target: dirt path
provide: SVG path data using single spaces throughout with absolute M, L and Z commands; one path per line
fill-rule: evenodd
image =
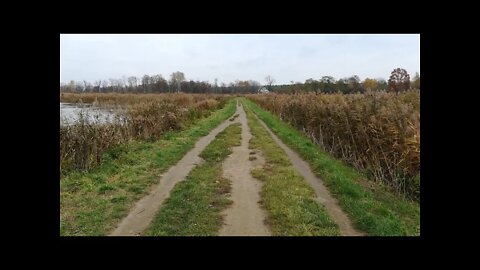
M 230 179 L 232 183 L 232 190 L 231 197 L 233 204 L 223 212 L 224 216 L 224 225 L 219 232 L 220 236 L 268 236 L 272 234 L 264 223 L 266 215 L 259 203 L 260 200 L 261 182 L 251 176 L 250 172 L 253 167 L 261 165 L 264 160 L 258 154 L 255 161 L 249 161 L 249 154 L 252 150 L 248 148 L 249 141 L 252 136 L 247 122 L 246 115 L 241 105 L 236 108 L 239 116 L 235 121 L 241 123 L 242 127 L 241 141 L 241 145 L 233 148 L 233 152 L 225 161 L 223 165 L 224 177 Z
M 138 201 L 127 216 L 123 219 L 110 235 L 113 236 L 133 236 L 140 235 L 146 229 L 153 219 L 156 213 L 165 199 L 169 196 L 170 192 L 177 183 L 185 179 L 194 166 L 201 163 L 203 160 L 198 156 L 204 149 L 215 137 L 219 133 L 229 126 L 233 122 L 226 120 L 214 129 L 206 136 L 197 141 L 193 149 L 190 150 L 177 164 L 170 168 L 167 172 L 163 174 L 158 184 L 152 186 L 149 194 Z M 237 106 L 237 114 L 239 110 Z
M 274 140 L 285 152 L 298 172 L 299 172 L 315 191 L 318 201 L 324 205 L 329 215 L 338 225 L 342 235 L 351 236 L 358 236 L 365 235 L 364 233 L 357 230 L 352 226 L 352 223 L 349 218 L 342 210 L 335 199 L 330 194 L 327 188 L 324 186 L 323 181 L 314 174 L 307 163 L 295 152 L 283 143 L 267 126 L 264 122 L 255 115 L 264 128 L 265 128 Z

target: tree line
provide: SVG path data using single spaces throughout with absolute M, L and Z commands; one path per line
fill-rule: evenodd
M 420 89 L 420 76 L 418 72 L 415 75 L 412 80 L 406 70 L 400 68 L 396 68 L 392 72 L 388 80 L 380 78 L 376 79 L 371 78 L 367 78 L 362 81 L 360 79 L 357 75 L 336 80 L 333 76 L 322 76 L 318 81 L 312 78 L 308 79 L 303 83 L 299 82 L 292 82 L 288 85 L 276 85 L 272 87 L 273 91 L 281 93 L 297 93 L 304 92 L 327 93 L 342 93 L 344 94 L 363 93 L 367 91 L 403 92 L 412 89 Z
M 265 84 L 252 80 L 237 80 L 228 84 L 223 83 L 219 84 L 216 78 L 213 84 L 207 81 L 200 81 L 186 80 L 184 73 L 178 71 L 171 74 L 168 81 L 161 75 L 145 75 L 141 77 L 131 76 L 118 79 L 98 80 L 92 83 L 85 81 L 71 81 L 68 83 L 60 83 L 60 92 L 72 92 L 105 93 L 109 92 L 126 93 L 174 93 L 178 92 L 191 93 L 245 94 L 252 93 L 257 93 L 263 86 L 271 92 L 286 93 L 315 92 L 316 93 L 342 93 L 346 94 L 357 93 L 362 93 L 368 91 L 386 91 L 401 92 L 410 89 L 420 89 L 420 76 L 417 72 L 411 81 L 409 75 L 404 69 L 398 68 L 393 70 L 388 81 L 381 79 L 366 78 L 362 82 L 357 75 L 336 80 L 333 76 L 323 76 L 317 80 L 312 78 L 307 79 L 304 83 L 298 82 L 287 85 L 275 85 L 275 79 L 269 75 L 265 79 Z

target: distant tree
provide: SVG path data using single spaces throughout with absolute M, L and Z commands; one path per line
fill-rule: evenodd
M 108 81 L 104 80 L 102 82 L 102 87 L 103 91 L 107 91 L 107 89 L 109 85 Z
M 420 89 L 420 76 L 418 72 L 416 72 L 416 73 L 411 84 L 412 88 L 416 89 Z
M 83 82 L 81 81 L 76 81 L 75 84 L 75 92 L 83 92 L 84 88 L 83 86 Z
M 148 92 L 149 89 L 150 77 L 149 75 L 144 75 L 142 78 L 141 83 L 142 81 L 142 89 L 144 93 Z
M 183 72 L 178 71 L 171 74 L 171 79 L 172 83 L 176 84 L 177 86 L 177 93 L 181 91 L 181 82 L 185 81 L 185 76 Z
M 129 91 L 134 91 L 135 88 L 136 90 L 137 84 L 137 77 L 133 76 L 129 76 L 131 77 L 128 77 L 129 89 Z
M 383 78 L 379 78 L 375 79 L 377 80 L 377 87 L 378 91 L 386 91 L 388 87 L 387 81 Z
M 115 92 L 117 91 L 116 87 L 117 83 L 117 80 L 112 78 L 109 79 L 109 83 L 111 90 L 111 91 Z
M 85 87 L 84 91 L 87 92 L 93 92 L 94 90 L 94 89 L 93 85 L 89 82 L 84 81 L 84 85 Z
M 311 78 L 309 79 L 307 79 L 304 84 L 305 88 L 306 91 L 309 92 L 311 91 L 316 93 L 317 95 L 320 90 L 320 82 Z
M 102 84 L 102 80 L 98 80 L 94 82 L 94 89 L 95 89 L 94 91 L 99 93 L 100 91 L 101 86 Z
M 347 87 L 347 83 L 348 79 L 346 78 L 341 78 L 343 79 L 339 79 L 336 83 L 336 92 L 345 93 L 346 93 Z
M 397 68 L 392 71 L 392 72 L 390 77 L 388 81 L 388 86 L 390 91 L 398 92 L 402 92 L 408 90 L 410 87 L 410 77 L 406 70 L 401 68 Z
M 128 81 L 126 76 L 122 76 L 122 78 L 120 80 L 120 88 L 121 92 L 125 92 L 127 89 L 126 90 L 127 86 L 127 81 Z
M 192 80 L 188 81 L 184 81 L 180 83 L 180 87 L 184 93 L 198 93 L 198 86 L 196 82 Z M 172 81 L 171 84 L 174 90 L 178 88 L 178 84 L 174 81 Z
M 68 92 L 75 92 L 76 90 L 75 81 L 73 80 L 71 80 L 68 85 L 68 87 L 67 85 Z
M 360 82 L 360 78 L 356 75 L 354 75 L 350 77 L 344 79 L 345 84 L 346 84 L 343 90 L 344 90 L 343 92 L 347 94 L 358 92 L 363 92 L 363 87 L 362 89 Z
M 275 79 L 269 75 L 268 74 L 265 78 L 266 84 L 268 86 L 268 90 L 271 91 L 272 89 L 272 84 L 275 83 Z
M 66 90 L 67 87 L 65 83 L 64 82 L 60 82 L 60 92 L 66 92 L 67 88 Z
M 251 80 L 249 81 L 250 87 L 250 88 L 249 92 L 251 93 L 255 93 L 260 89 L 261 85 L 258 81 Z
M 330 76 L 323 76 L 320 81 L 320 87 L 323 93 L 324 92 L 328 93 L 332 93 L 336 90 L 334 90 L 335 86 L 335 81 L 334 77 Z
M 366 78 L 363 83 L 363 86 L 365 90 L 377 91 L 378 87 L 378 83 L 377 80 L 368 78 Z
M 168 90 L 168 84 L 167 80 L 162 77 L 164 76 L 158 75 L 157 84 L 157 88 L 162 92 L 167 92 Z

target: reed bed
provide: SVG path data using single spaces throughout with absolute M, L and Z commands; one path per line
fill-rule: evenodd
M 156 140 L 169 131 L 178 130 L 200 118 L 207 116 L 213 111 L 224 106 L 228 97 L 217 95 L 158 94 L 135 95 L 131 94 L 77 94 L 65 93 L 61 95 L 61 102 L 76 103 L 90 103 L 95 107 L 113 108 L 117 115 L 114 120 L 103 124 L 97 114 L 92 122 L 88 116 L 88 112 L 80 112 L 76 123 L 60 126 L 60 170 L 61 176 L 73 171 L 85 171 L 101 164 L 104 158 L 115 158 L 119 151 L 110 151 L 108 156 L 103 155 L 108 150 L 132 140 Z
M 60 93 L 60 102 L 71 103 L 85 103 L 92 104 L 95 106 L 107 108 L 116 108 L 152 101 L 167 101 L 173 104 L 181 106 L 189 106 L 195 103 L 207 100 L 218 100 L 216 101 L 224 100 L 227 96 L 216 94 L 189 94 L 181 93 L 149 94 L 134 94 L 104 93 Z
M 288 95 L 277 94 L 261 95 L 249 95 L 248 98 L 292 125 L 301 130 L 317 144 L 322 146 L 328 152 L 352 165 L 358 169 L 367 173 L 372 178 L 413 199 L 418 199 L 420 194 L 420 92 L 415 90 L 400 94 L 372 92 L 361 94 L 346 95 L 340 94 L 310 94 Z

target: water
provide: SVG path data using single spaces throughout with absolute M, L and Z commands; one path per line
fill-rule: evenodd
M 97 107 L 91 105 L 93 104 L 62 103 L 61 101 L 60 106 L 60 125 L 67 125 L 75 123 L 79 118 L 81 113 L 83 113 L 86 120 L 91 123 L 105 124 L 114 122 L 117 115 L 113 110 L 104 109 Z

